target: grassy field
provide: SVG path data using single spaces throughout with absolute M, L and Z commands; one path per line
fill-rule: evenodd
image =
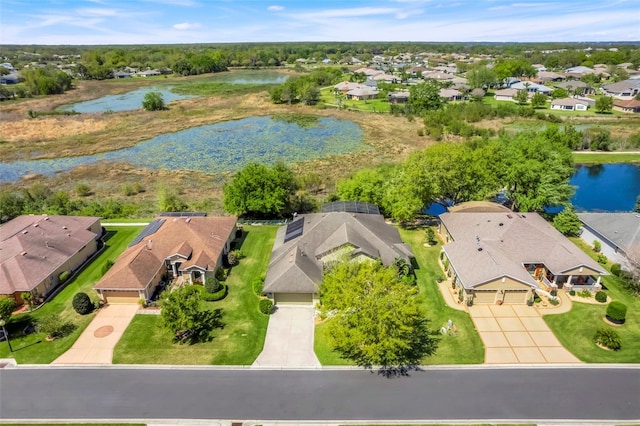
M 224 328 L 213 333 L 214 339 L 209 342 L 190 345 L 172 344 L 172 333 L 159 327 L 160 316 L 155 315 L 136 315 L 114 350 L 113 364 L 202 364 L 251 365 L 262 349 L 269 318 L 258 311 L 258 299 L 252 291 L 251 286 L 252 279 L 266 272 L 277 227 L 268 226 L 246 226 L 244 239 L 241 248 L 245 256 L 237 266 L 233 268 L 226 282 L 229 287 L 229 293 L 224 300 L 216 302 L 203 302 L 203 305 L 211 309 L 222 308 Z
M 400 229 L 401 236 L 404 241 L 411 245 L 419 267 L 416 271 L 420 292 L 418 296 L 419 302 L 423 307 L 430 322 L 430 327 L 435 331 L 446 325 L 450 318 L 458 329 L 458 336 L 438 335 L 438 347 L 435 354 L 422 360 L 424 365 L 437 364 L 473 364 L 482 363 L 484 359 L 484 348 L 479 336 L 469 316 L 466 312 L 456 310 L 447 306 L 436 284 L 436 280 L 443 275 L 437 261 L 441 246 L 423 247 L 425 235 L 424 229 L 409 230 L 405 229 Z M 353 365 L 348 360 L 344 360 L 336 353 L 331 350 L 327 333 L 327 323 L 316 325 L 315 336 L 315 352 L 322 365 Z
M 70 282 L 54 299 L 35 311 L 14 316 L 11 322 L 6 326 L 11 334 L 11 343 L 15 351 L 11 354 L 6 343 L 0 343 L 0 358 L 14 357 L 19 364 L 45 364 L 50 363 L 72 346 L 75 341 L 93 318 L 94 314 L 82 316 L 76 313 L 71 306 L 71 302 L 74 295 L 79 292 L 84 292 L 90 295 L 95 302 L 98 298 L 92 287 L 101 278 L 103 267 L 108 260 L 115 260 L 118 256 L 141 230 L 143 227 L 126 227 L 108 228 L 107 249 Z M 38 333 L 22 336 L 22 331 L 28 324 L 49 316 L 58 316 L 64 320 L 72 322 L 76 327 L 74 331 L 66 337 L 49 342 L 44 339 L 44 335 Z
M 343 95 L 337 96 L 334 94 L 333 87 L 329 87 L 321 90 L 321 94 L 319 103 L 326 106 L 345 109 L 353 111 L 358 111 L 380 113 L 389 113 L 392 105 L 385 99 L 377 99 L 357 101 L 358 100 L 349 100 Z
M 640 152 L 627 153 L 625 152 L 611 152 L 607 153 L 597 152 L 573 152 L 573 157 L 574 163 L 583 164 L 596 164 L 619 163 L 635 163 L 640 162 Z
M 613 300 L 623 302 L 628 308 L 626 322 L 621 326 L 614 326 L 604 322 L 606 305 L 597 305 L 575 302 L 570 312 L 557 315 L 547 315 L 543 317 L 545 321 L 563 345 L 582 361 L 592 363 L 640 363 L 640 298 L 630 294 L 623 288 L 618 278 L 612 275 L 603 277 L 603 285 L 609 297 Z M 594 333 L 600 328 L 615 330 L 620 336 L 622 343 L 621 351 L 609 351 L 599 348 L 593 341 Z M 575 238 L 571 240 L 595 259 L 596 253 L 582 240 Z M 607 264 L 608 270 L 612 264 Z

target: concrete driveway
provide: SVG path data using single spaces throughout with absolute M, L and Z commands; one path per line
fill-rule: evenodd
M 548 327 L 536 308 L 523 305 L 475 305 L 467 308 L 485 346 L 485 364 L 513 364 L 524 363 L 528 364 L 551 363 L 580 363 L 578 359 L 563 347 Z
M 252 367 L 275 368 L 320 368 L 321 366 L 314 352 L 314 318 L 315 308 L 304 306 L 278 306 L 277 311 L 270 317 L 263 350 L 254 363 Z
M 115 304 L 109 305 L 100 310 L 92 321 L 69 350 L 52 362 L 52 364 L 112 364 L 113 349 L 130 323 L 139 308 L 138 304 Z

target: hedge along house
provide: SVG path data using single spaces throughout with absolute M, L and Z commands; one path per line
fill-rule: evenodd
M 600 278 L 607 272 L 536 213 L 492 212 L 450 212 L 440 215 L 439 231 L 446 243 L 442 248 L 441 259 L 446 273 L 453 281 L 453 285 L 460 290 L 464 299 L 472 299 L 473 303 L 522 303 L 526 303 L 534 291 L 549 291 L 560 288 L 567 290 L 576 289 L 587 289 L 594 291 L 601 289 Z
M 150 223 L 118 258 L 115 263 L 97 284 L 93 287 L 105 303 L 136 303 L 141 299 L 146 300 L 150 299 L 159 283 L 164 280 L 177 280 L 181 283 L 203 283 L 209 277 L 215 276 L 216 269 L 222 266 L 223 256 L 229 253 L 231 243 L 235 238 L 237 218 L 233 217 L 160 217 Z
M 12 297 L 19 306 L 23 303 L 22 293 L 29 292 L 35 300 L 48 296 L 61 284 L 60 279 L 62 274 L 69 275 L 78 269 L 95 254 L 99 247 L 99 241 L 103 233 L 100 218 L 95 217 L 32 215 L 25 215 L 13 219 L 0 227 L 0 296 Z
M 318 300 L 318 289 L 323 277 L 325 265 L 347 258 L 351 261 L 380 260 L 385 266 L 390 266 L 397 257 L 410 261 L 414 257 L 410 247 L 402 242 L 398 230 L 385 222 L 377 207 L 368 203 L 340 201 L 323 206 L 322 213 L 304 215 L 278 230 L 274 244 L 263 290 L 276 304 L 314 305 Z

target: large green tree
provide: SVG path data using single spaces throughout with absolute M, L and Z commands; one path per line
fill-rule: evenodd
M 441 87 L 439 83 L 434 80 L 428 80 L 423 83 L 417 85 L 411 86 L 409 90 L 410 94 L 408 104 L 412 113 L 417 114 L 430 110 L 436 110 L 441 108 L 444 102 L 440 96 L 440 91 Z
M 3 320 L 8 323 L 10 321 L 11 315 L 16 306 L 14 299 L 10 298 L 6 298 L 2 297 L 4 298 L 0 298 L 0 320 Z
M 608 96 L 600 96 L 596 99 L 595 108 L 598 113 L 607 113 L 611 111 L 613 106 L 613 98 Z
M 296 184 L 292 171 L 285 165 L 280 163 L 270 167 L 266 165 L 255 163 L 250 163 L 237 173 L 231 182 L 224 186 L 223 190 L 224 196 L 223 204 L 226 211 L 232 214 L 241 215 L 257 218 L 284 217 L 291 213 L 293 199 L 296 189 Z
M 415 299 L 416 288 L 402 282 L 396 268 L 383 266 L 378 262 L 340 262 L 326 273 L 320 288 L 322 305 L 322 311 L 332 319 L 327 323 L 332 346 L 345 358 L 365 367 L 379 366 L 385 369 L 418 365 L 424 357 L 433 354 L 437 344 L 430 335 L 425 314 L 419 307 Z
M 555 216 L 552 223 L 555 228 L 565 236 L 580 236 L 582 224 L 572 205 L 567 205 L 562 211 Z
M 154 91 L 146 94 L 142 102 L 142 106 L 144 110 L 151 111 L 157 111 L 166 109 L 165 103 L 162 94 L 159 92 Z
M 193 343 L 210 340 L 211 332 L 216 328 L 222 328 L 224 324 L 222 322 L 222 309 L 211 310 L 201 306 L 201 293 L 195 285 L 191 285 L 171 292 L 165 292 L 161 302 L 161 325 L 173 333 L 176 341 L 187 341 Z

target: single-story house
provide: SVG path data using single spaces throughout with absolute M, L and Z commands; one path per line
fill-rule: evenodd
M 633 99 L 629 100 L 614 100 L 613 105 L 613 109 L 623 112 L 632 113 L 640 113 L 640 101 Z
M 565 81 L 555 83 L 552 85 L 556 88 L 561 88 L 571 93 L 581 94 L 585 95 L 594 93 L 594 90 L 590 86 L 583 82 L 579 80 L 571 80 Z
M 20 80 L 18 75 L 14 73 L 4 75 L 0 76 L 0 84 L 5 85 L 18 84 Z
M 107 303 L 135 303 L 141 299 L 146 300 L 151 298 L 155 289 L 161 281 L 176 280 L 189 283 L 204 283 L 207 278 L 214 277 L 217 269 L 222 266 L 223 256 L 229 253 L 231 243 L 235 238 L 237 218 L 233 217 L 160 217 L 151 222 L 118 258 L 114 264 L 94 287 L 103 301 Z
M 545 71 L 539 71 L 537 76 L 540 81 L 546 82 L 550 81 L 559 82 L 565 79 L 564 75 L 553 72 Z
M 147 70 L 136 73 L 135 75 L 141 77 L 145 77 L 160 76 L 161 74 L 162 73 L 158 70 Z
M 455 89 L 446 89 L 442 88 L 439 93 L 441 98 L 446 101 L 458 101 L 463 99 L 462 93 L 459 91 Z
M 589 74 L 594 74 L 595 72 L 596 71 L 592 68 L 584 66 L 577 66 L 569 68 L 565 69 L 565 74 L 578 78 L 579 78 L 584 75 Z
M 131 78 L 131 74 L 126 72 L 120 71 L 115 71 L 113 74 L 115 79 L 130 78 Z
M 379 74 L 372 77 L 373 80 L 378 81 L 382 81 L 388 83 L 398 83 L 400 80 L 400 78 L 394 75 L 390 74 L 382 73 L 384 74 Z
M 461 291 L 465 299 L 471 298 L 473 302 L 486 304 L 501 303 L 525 304 L 534 291 L 549 291 L 556 288 L 597 290 L 601 288 L 600 280 L 607 272 L 536 213 L 459 211 L 440 214 L 439 233 L 445 241 L 441 255 L 441 260 L 447 276 L 451 278 L 454 286 Z
M 432 72 L 424 73 L 422 74 L 422 78 L 426 80 L 431 79 L 439 81 L 450 81 L 454 79 L 456 77 L 452 74 L 450 74 L 443 72 L 434 71 Z
M 388 94 L 388 101 L 393 104 L 400 104 L 407 103 L 409 99 L 410 93 L 407 91 L 400 91 L 396 92 L 392 92 Z
M 630 100 L 640 93 L 640 79 L 629 79 L 622 81 L 603 85 L 602 89 L 601 89 L 603 93 L 616 99 L 623 100 Z
M 384 71 L 370 68 L 362 67 L 352 72 L 357 73 L 361 73 L 365 74 L 368 78 L 371 78 L 377 75 L 385 74 L 384 73 Z
M 628 212 L 629 213 L 577 213 L 583 225 L 580 238 L 591 245 L 597 240 L 601 245 L 601 251 L 608 259 L 626 266 L 626 260 L 629 255 L 640 257 L 640 214 Z
M 506 88 L 508 89 L 504 89 L 496 90 L 494 93 L 494 98 L 498 101 L 510 101 L 515 102 L 515 98 L 513 98 L 517 95 L 518 91 L 518 90 L 510 88 Z
M 560 99 L 554 99 L 551 103 L 551 109 L 559 110 L 580 111 L 587 111 L 589 104 L 586 102 L 578 99 L 572 98 L 562 98 Z
M 347 99 L 360 101 L 364 100 L 376 99 L 379 93 L 377 89 L 372 87 L 362 85 L 354 89 L 347 91 L 346 94 Z
M 403 243 L 398 230 L 385 222 L 377 207 L 368 203 L 339 201 L 323 206 L 322 213 L 304 215 L 278 230 L 264 284 L 263 291 L 279 305 L 288 304 L 312 305 L 318 301 L 318 291 L 326 264 L 346 258 L 352 261 L 379 260 L 386 266 L 392 265 L 396 257 L 411 261 L 413 254 L 410 247 Z
M 529 81 L 521 81 L 510 85 L 510 88 L 518 90 L 525 90 L 530 93 L 540 93 L 548 95 L 552 92 L 552 89 L 544 85 Z
M 97 252 L 102 234 L 101 218 L 75 216 L 24 215 L 15 218 L 0 226 L 0 296 L 12 297 L 19 304 L 24 303 L 20 293 L 29 292 L 35 299 L 48 296 L 60 284 L 59 277 L 64 272 L 72 273 L 78 269 Z

